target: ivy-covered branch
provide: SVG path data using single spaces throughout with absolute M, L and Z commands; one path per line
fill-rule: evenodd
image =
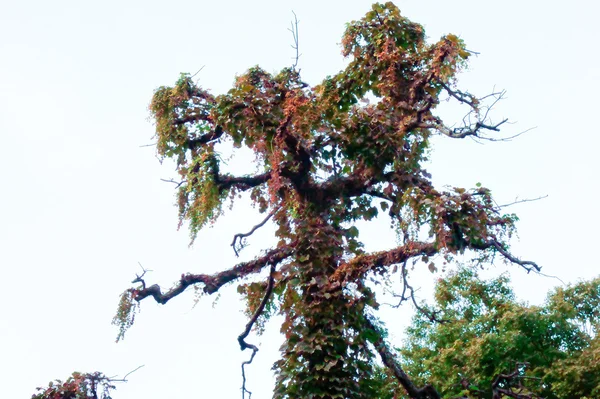
M 167 292 L 163 293 L 159 285 L 155 284 L 146 288 L 138 289 L 133 289 L 134 294 L 133 297 L 138 302 L 148 297 L 153 297 L 157 303 L 165 304 L 170 300 L 185 291 L 185 289 L 191 285 L 202 283 L 204 286 L 203 291 L 208 294 L 212 294 L 216 292 L 224 285 L 237 279 L 259 272 L 266 266 L 270 264 L 277 264 L 291 255 L 293 251 L 291 246 L 270 250 L 264 255 L 251 261 L 240 263 L 232 268 L 212 275 L 202 274 L 183 274 L 178 282 Z
M 390 250 L 357 256 L 339 266 L 330 279 L 332 283 L 343 283 L 354 281 L 360 278 L 370 271 L 383 272 L 384 267 L 402 263 L 413 257 L 422 256 L 430 257 L 440 252 L 437 242 L 428 242 L 410 241 L 405 244 Z M 511 254 L 495 239 L 491 239 L 477 245 L 473 245 L 473 249 L 481 251 L 487 250 L 491 248 L 497 251 L 507 260 L 524 268 L 528 271 L 540 271 L 541 267 L 534 262 L 520 259 Z
M 215 129 L 198 137 L 191 139 L 187 139 L 187 147 L 190 149 L 195 149 L 201 146 L 211 142 L 217 140 L 222 137 L 223 133 L 221 126 L 216 126 Z
M 406 260 L 416 256 L 431 256 L 439 252 L 435 242 L 420 242 L 412 241 L 391 250 L 377 252 L 358 256 L 340 265 L 330 278 L 333 283 L 342 283 L 354 281 L 362 277 L 366 273 L 370 271 L 382 271 L 384 267 L 404 262 Z
M 215 176 L 215 182 L 219 188 L 220 191 L 224 191 L 228 190 L 233 187 L 241 191 L 244 191 L 257 186 L 266 182 L 271 178 L 271 172 L 267 172 L 251 176 L 235 176 L 227 174 L 223 175 L 219 175 Z

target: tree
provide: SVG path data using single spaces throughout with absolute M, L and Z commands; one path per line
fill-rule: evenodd
M 199 230 L 217 221 L 226 202 L 235 203 L 245 196 L 267 217 L 248 233 L 236 235 L 232 244 L 237 255 L 247 237 L 271 219 L 276 226 L 275 245 L 260 256 L 212 275 L 186 273 L 165 293 L 158 284 L 147 286 L 142 274 L 133 281 L 138 285 L 124 292 L 115 321 L 120 327 L 119 340 L 131 325 L 138 305 L 148 297 L 163 305 L 191 286 L 201 287 L 205 294 L 213 294 L 226 284 L 235 283 L 246 298 L 249 321 L 238 341 L 242 350 L 251 349 L 250 363 L 258 349 L 245 340 L 252 329 L 275 310 L 285 316 L 281 329 L 286 339 L 274 368 L 277 378 L 273 398 L 373 398 L 380 386 L 374 375 L 377 354 L 412 398 L 439 398 L 432 386 L 417 387 L 405 373 L 385 341 L 384 328 L 376 318 L 377 300 L 366 278 L 385 280 L 410 259 L 421 259 L 435 269 L 429 258 L 439 255 L 449 261 L 457 254 L 473 253 L 481 263 L 499 255 L 530 270 L 539 268 L 534 262 L 521 261 L 509 253 L 508 240 L 514 229 L 515 215 L 503 215 L 487 188 L 440 190 L 434 187 L 424 166 L 433 136 L 485 139 L 507 120 L 494 123 L 487 117 L 491 107 L 501 96 L 501 92 L 480 98 L 456 88 L 456 74 L 465 66 L 470 53 L 460 38 L 449 34 L 433 44 L 427 44 L 423 27 L 404 18 L 392 3 L 375 4 L 363 19 L 349 23 L 342 40 L 343 55 L 351 60 L 346 68 L 313 87 L 302 81 L 297 67 L 286 68 L 274 75 L 255 66 L 236 78 L 233 89 L 217 97 L 193 82 L 191 75 L 183 74 L 173 87 L 158 88 L 149 107 L 155 120 L 158 155 L 175 160 L 179 175 L 178 198 L 180 224 L 188 222 L 193 242 Z M 355 222 L 374 219 L 379 213 L 387 214 L 399 238 L 399 246 L 373 254 L 364 251 Z M 219 150 L 224 141 L 254 151 L 257 173 L 237 176 L 223 171 Z M 451 128 L 435 112 L 441 100 L 447 97 L 469 109 L 463 125 Z M 243 376 L 242 396 L 247 393 Z
M 421 313 L 416 315 L 408 332 L 405 345 L 400 350 L 403 368 L 419 383 L 428 381 L 449 397 L 464 395 L 474 398 L 492 398 L 493 383 L 498 375 L 507 374 L 517 368 L 519 372 L 511 381 L 505 381 L 496 391 L 514 389 L 523 392 L 533 392 L 547 399 L 596 397 L 600 396 L 600 363 L 596 360 L 600 355 L 600 340 L 597 335 L 600 316 L 600 278 L 553 290 L 542 307 L 528 305 L 517 301 L 505 275 L 488 281 L 481 281 L 473 269 L 463 268 L 436 282 L 435 305 L 426 309 L 441 321 L 434 324 Z

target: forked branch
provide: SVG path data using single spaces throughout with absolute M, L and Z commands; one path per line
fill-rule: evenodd
M 443 82 L 439 82 L 451 98 L 456 99 L 459 103 L 467 105 L 471 109 L 463 119 L 463 126 L 454 128 L 446 126 L 440 118 L 434 117 L 432 125 L 429 126 L 442 134 L 452 138 L 461 138 L 470 137 L 495 141 L 497 139 L 490 139 L 482 134 L 486 131 L 500 131 L 500 126 L 508 122 L 508 119 L 504 119 L 497 123 L 492 123 L 488 116 L 491 110 L 498 102 L 504 98 L 505 91 L 495 92 L 483 97 L 479 98 L 467 92 L 463 92 L 459 90 L 453 89 Z M 491 98 L 494 100 L 488 105 L 482 105 L 484 100 Z

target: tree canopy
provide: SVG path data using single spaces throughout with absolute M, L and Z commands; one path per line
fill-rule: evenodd
M 508 391 L 532 393 L 548 399 L 593 398 L 600 396 L 600 341 L 598 337 L 598 321 L 600 317 L 600 278 L 556 289 L 549 294 L 544 306 L 531 306 L 517 301 L 506 276 L 482 281 L 473 269 L 461 268 L 436 284 L 434 305 L 427 308 L 428 314 L 435 314 L 438 322 L 434 324 L 422 313 L 415 315 L 404 346 L 400 350 L 402 367 L 418 383 L 431 383 L 447 397 L 467 396 L 474 398 L 493 398 L 492 388 L 497 377 L 517 369 L 518 373 L 511 381 L 500 381 L 496 388 L 497 393 Z
M 377 294 L 368 281 L 387 281 L 397 273 L 407 288 L 407 261 L 421 261 L 435 271 L 434 261 L 449 262 L 457 254 L 469 254 L 481 264 L 498 256 L 532 271 L 539 269 L 535 263 L 518 259 L 509 252 L 509 242 L 517 217 L 503 212 L 485 187 L 436 189 L 425 167 L 433 137 L 486 139 L 507 120 L 494 122 L 488 117 L 491 106 L 499 99 L 500 93 L 479 97 L 458 88 L 456 78 L 471 54 L 461 39 L 450 33 L 434 43 L 428 43 L 422 26 L 403 17 L 395 4 L 375 4 L 363 18 L 349 23 L 342 39 L 342 54 L 350 60 L 346 68 L 313 87 L 302 80 L 297 67 L 285 68 L 275 75 L 255 66 L 236 78 L 232 89 L 217 97 L 194 82 L 189 74 L 182 74 L 174 86 L 157 88 L 149 108 L 155 121 L 158 155 L 175 161 L 178 174 L 179 225 L 188 224 L 193 242 L 201 228 L 217 222 L 227 205 L 247 200 L 265 215 L 264 221 L 233 238 L 234 251 L 239 255 L 244 239 L 270 220 L 277 226 L 272 246 L 253 259 L 244 261 L 211 275 L 186 273 L 168 291 L 147 283 L 143 274 L 134 280 L 135 286 L 124 292 L 114 322 L 120 326 L 119 340 L 133 322 L 137 307 L 148 297 L 163 305 L 193 285 L 209 295 L 218 292 L 223 286 L 234 283 L 246 299 L 249 320 L 238 339 L 241 350 L 251 350 L 250 363 L 258 349 L 246 340 L 252 329 L 275 311 L 283 316 L 281 331 L 285 336 L 280 359 L 272 366 L 277 378 L 273 398 L 372 398 L 381 393 L 377 356 L 411 398 L 440 398 L 439 392 L 425 379 L 413 381 L 385 340 L 385 328 L 377 318 Z M 370 220 L 386 214 L 398 238 L 397 246 L 378 252 L 366 252 L 356 222 Z M 224 170 L 221 152 L 225 143 L 233 143 L 233 160 L 239 148 L 251 149 L 255 157 L 255 174 L 234 175 Z M 462 124 L 446 123 L 438 114 L 439 103 L 448 98 L 468 109 Z M 243 374 L 242 396 L 249 394 Z

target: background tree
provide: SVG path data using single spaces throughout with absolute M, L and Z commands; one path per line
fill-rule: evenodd
M 486 138 L 486 132 L 497 131 L 506 119 L 493 124 L 487 114 L 501 93 L 479 98 L 455 87 L 455 76 L 470 55 L 461 39 L 449 34 L 433 45 L 426 42 L 423 27 L 404 18 L 392 3 L 375 4 L 363 19 L 349 23 L 342 40 L 343 54 L 351 60 L 346 68 L 313 88 L 301 80 L 298 69 L 289 67 L 273 75 L 256 66 L 237 78 L 230 92 L 216 97 L 194 83 L 191 76 L 183 74 L 173 87 L 161 87 L 155 92 L 150 108 L 156 123 L 157 150 L 160 156 L 174 159 L 181 179 L 178 183 L 179 222 L 188 222 L 193 240 L 199 230 L 218 219 L 226 202 L 246 197 L 267 217 L 247 233 L 235 236 L 232 245 L 237 255 L 245 238 L 270 219 L 276 224 L 275 245 L 260 256 L 213 275 L 185 273 L 166 293 L 157 285 L 147 286 L 142 275 L 133 280 L 138 285 L 124 292 L 115 322 L 121 326 L 119 339 L 131 325 L 139 302 L 150 296 L 163 305 L 191 286 L 200 286 L 205 294 L 212 294 L 228 283 L 236 282 L 247 300 L 249 321 L 238 340 L 242 350 L 251 349 L 250 363 L 258 348 L 245 340 L 253 327 L 275 310 L 285 316 L 281 329 L 286 338 L 274 370 L 277 376 L 274 398 L 371 398 L 378 391 L 378 380 L 373 377 L 375 351 L 412 398 L 440 397 L 429 384 L 418 388 L 405 373 L 384 341 L 385 335 L 374 314 L 378 304 L 366 278 L 385 280 L 409 259 L 421 259 L 435 269 L 429 258 L 438 255 L 449 261 L 456 254 L 472 251 L 481 263 L 498 254 L 530 270 L 539 268 L 533 263 L 518 260 L 507 251 L 516 216 L 503 214 L 486 188 L 438 190 L 424 167 L 432 136 Z M 400 245 L 383 252 L 365 253 L 355 222 L 374 219 L 381 211 L 388 214 Z M 227 142 L 254 151 L 256 173 L 240 176 L 228 173 L 220 154 Z M 441 100 L 450 98 L 468 109 L 462 125 L 447 125 L 435 112 Z M 242 396 L 247 393 L 243 376 Z M 252 284 L 241 281 L 254 276 Z
M 505 275 L 491 280 L 481 280 L 473 269 L 462 268 L 436 283 L 434 305 L 426 309 L 442 321 L 434 324 L 422 313 L 417 314 L 408 330 L 405 344 L 400 350 L 403 368 L 419 383 L 430 382 L 446 396 L 468 395 L 475 398 L 490 398 L 493 381 L 500 374 L 509 374 L 519 363 L 520 375 L 507 386 L 521 387 L 526 391 L 533 391 L 545 398 L 572 398 L 597 397 L 600 393 L 600 363 L 591 360 L 599 357 L 598 321 L 600 317 L 600 278 L 557 289 L 549 294 L 544 306 L 531 306 L 517 301 Z

